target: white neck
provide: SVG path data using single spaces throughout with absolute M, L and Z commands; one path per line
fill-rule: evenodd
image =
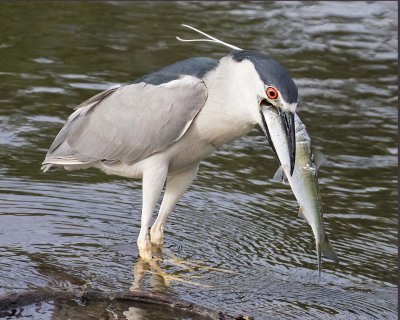
M 249 61 L 236 62 L 228 56 L 221 59 L 217 68 L 206 76 L 204 80 L 208 90 L 208 100 L 198 116 L 196 123 L 202 135 L 208 140 L 212 141 L 213 144 L 218 146 L 238 138 L 247 134 L 255 124 L 260 123 L 259 103 L 257 93 L 260 97 L 263 94 L 264 86 L 253 64 Z

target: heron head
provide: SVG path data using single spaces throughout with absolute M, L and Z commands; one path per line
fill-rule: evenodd
M 295 110 L 297 105 L 298 93 L 296 85 L 289 75 L 286 69 L 270 57 L 256 52 L 244 50 L 240 48 L 220 40 L 200 30 L 188 25 L 181 25 L 205 36 L 208 39 L 182 39 L 179 37 L 176 38 L 181 41 L 202 41 L 218 43 L 235 50 L 219 61 L 233 61 L 242 65 L 246 65 L 246 67 L 237 69 L 243 72 L 236 75 L 240 78 L 244 75 L 249 75 L 249 71 L 255 71 L 250 73 L 256 76 L 244 77 L 241 79 L 233 79 L 234 84 L 246 82 L 244 86 L 251 90 L 238 90 L 237 95 L 241 96 L 241 100 L 254 101 L 258 102 L 256 107 L 250 102 L 250 114 L 254 115 L 254 119 L 258 122 L 265 133 L 274 151 L 275 149 L 267 127 L 266 116 L 271 115 L 270 110 L 271 106 L 276 108 L 279 113 L 286 135 L 288 145 L 290 161 L 290 173 L 293 173 L 295 161 L 295 123 L 294 118 Z M 257 100 L 255 97 L 252 93 L 257 93 Z
M 286 135 L 289 150 L 291 173 L 293 172 L 295 160 L 295 149 L 296 145 L 295 138 L 295 125 L 294 116 L 297 104 L 298 96 L 298 91 L 294 82 L 285 68 L 270 57 L 259 53 L 243 50 L 235 50 L 230 55 L 232 59 L 238 62 L 248 61 L 253 65 L 259 78 L 257 88 L 255 88 L 258 100 L 257 111 L 259 111 L 258 120 L 259 124 L 266 135 L 274 151 L 275 149 L 269 134 L 267 123 L 264 118 L 268 116 L 266 109 L 272 106 L 276 108 L 279 113 Z

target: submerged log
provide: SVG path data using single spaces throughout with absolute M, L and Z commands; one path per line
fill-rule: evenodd
M 77 300 L 84 304 L 94 301 L 121 301 L 119 302 L 127 301 L 144 303 L 149 304 L 156 304 L 206 317 L 211 319 L 226 320 L 246 320 L 252 318 L 245 316 L 233 316 L 204 307 L 199 305 L 162 294 L 136 290 L 137 291 L 114 291 L 106 292 L 90 288 L 81 287 L 69 289 L 62 289 L 46 287 L 33 290 L 9 293 L 0 295 L 0 317 L 5 317 L 14 314 L 18 308 L 35 303 L 44 302 L 51 300 Z

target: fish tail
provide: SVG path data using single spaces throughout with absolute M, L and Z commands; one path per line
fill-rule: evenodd
M 321 280 L 322 262 L 322 255 L 327 258 L 334 261 L 337 265 L 339 262 L 339 260 L 329 240 L 328 235 L 324 234 L 320 241 L 316 243 L 316 247 L 318 262 L 318 266 L 319 280 Z
M 321 254 L 321 245 L 319 242 L 316 247 L 317 247 L 317 252 L 318 264 L 318 268 L 319 280 L 321 280 L 322 261 Z
M 327 235 L 325 233 L 320 244 L 322 255 L 327 258 L 334 261 L 337 265 L 339 262 L 339 260 L 331 244 Z

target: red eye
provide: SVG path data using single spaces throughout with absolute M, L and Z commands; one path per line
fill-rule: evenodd
M 274 99 L 278 98 L 278 93 L 276 89 L 272 87 L 268 87 L 266 91 L 267 95 L 269 99 Z

